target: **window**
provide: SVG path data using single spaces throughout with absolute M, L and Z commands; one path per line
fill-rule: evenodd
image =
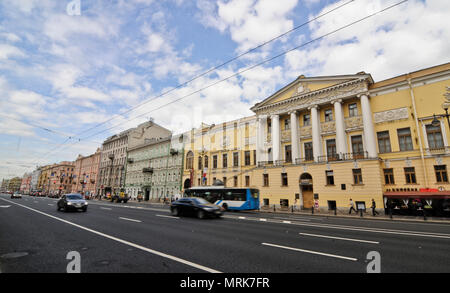
M 328 160 L 337 160 L 336 147 L 336 143 L 335 139 L 331 139 L 326 141 L 327 149 L 327 154 Z
M 305 156 L 305 160 L 308 161 L 313 160 L 313 149 L 312 142 L 306 142 L 308 143 L 304 143 Z
M 288 162 L 292 162 L 292 156 L 291 145 L 286 145 L 285 148 L 285 161 Z
M 385 182 L 386 185 L 393 184 L 395 184 L 394 177 L 393 169 L 391 168 L 387 168 L 389 169 L 383 169 Z
M 253 160 L 255 166 L 256 164 L 256 150 L 253 150 Z
M 283 186 L 288 186 L 288 178 L 287 173 L 281 173 L 282 185 Z
M 406 183 L 409 184 L 414 184 L 418 183 L 416 181 L 415 168 L 413 167 L 408 167 L 404 168 L 404 170 L 406 179 Z
M 285 119 L 284 122 L 284 128 L 285 130 L 289 130 L 290 128 L 290 119 Z
M 233 178 L 234 187 L 237 187 L 238 185 L 238 178 L 239 177 L 235 176 Z
M 353 176 L 354 182 L 354 184 L 362 184 L 363 182 L 362 177 L 362 173 L 361 169 L 352 169 Z
M 389 131 L 384 131 L 380 132 L 377 132 L 378 144 L 380 154 L 381 153 L 387 153 L 391 152 L 391 146 L 390 142 Z
M 271 121 L 269 120 L 267 121 L 268 133 L 271 133 Z
M 349 117 L 353 117 L 358 116 L 358 111 L 357 104 L 355 103 L 351 103 L 353 104 L 349 104 L 348 109 L 349 107 Z
M 192 151 L 190 151 L 187 153 L 186 160 L 186 169 L 193 169 L 193 163 L 194 165 L 193 159 L 194 161 L 194 155 Z
M 439 126 L 436 127 L 431 125 L 426 125 L 426 128 L 428 143 L 430 149 L 439 149 L 444 147 L 443 142 L 442 134 L 441 131 L 441 127 Z
M 402 128 L 404 129 L 399 129 L 397 130 L 399 142 L 400 151 L 408 151 L 413 150 L 413 148 L 411 134 L 410 128 Z
M 303 115 L 303 126 L 309 126 L 310 124 L 310 114 L 307 114 Z
M 334 175 L 332 170 L 325 171 L 326 173 L 326 179 L 327 185 L 334 185 Z
M 208 163 L 209 165 L 208 158 L 209 160 L 208 156 L 205 156 L 204 163 L 205 168 L 208 168 Z
M 245 151 L 244 156 L 245 154 L 245 166 L 247 166 L 251 164 L 250 159 L 250 151 Z
M 263 174 L 263 185 L 264 187 L 268 187 L 269 185 L 269 175 L 267 174 Z
M 200 155 L 198 158 L 198 170 L 202 170 L 203 169 L 202 166 L 202 158 Z
M 250 186 L 250 176 L 245 176 L 245 186 L 248 187 Z
M 218 165 L 217 160 L 218 159 L 217 155 L 213 155 L 213 168 L 217 168 Z
M 356 135 L 358 136 L 352 136 L 351 138 L 353 157 L 353 159 L 362 158 L 364 158 L 364 151 L 363 147 L 362 136 L 360 135 Z
M 239 154 L 238 152 L 234 152 L 233 155 L 233 165 L 234 167 L 238 167 L 239 165 Z
M 448 178 L 446 169 L 446 165 L 436 165 L 435 167 L 434 165 L 436 177 L 437 182 L 441 183 L 444 182 L 448 182 Z
M 223 168 L 227 168 L 227 154 L 223 154 L 223 163 L 222 161 L 223 165 Z
M 333 117 L 332 110 L 330 109 L 324 111 L 325 118 L 325 122 L 333 121 Z

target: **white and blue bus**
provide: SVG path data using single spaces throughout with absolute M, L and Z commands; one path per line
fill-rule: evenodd
M 193 187 L 185 190 L 184 195 L 186 197 L 198 197 L 203 198 L 209 202 L 213 203 L 222 207 L 226 210 L 259 210 L 259 190 L 251 188 L 230 188 L 222 186 L 201 186 L 199 187 Z

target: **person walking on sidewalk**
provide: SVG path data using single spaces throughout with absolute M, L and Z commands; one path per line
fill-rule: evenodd
M 372 206 L 371 204 L 372 212 L 373 216 L 380 214 L 376 211 L 376 204 L 373 198 L 372 201 Z
M 357 212 L 355 208 L 354 209 L 354 204 L 351 198 L 350 197 L 349 205 L 350 209 L 349 210 L 349 214 L 351 214 L 352 210 L 355 211 L 356 215 L 357 213 Z

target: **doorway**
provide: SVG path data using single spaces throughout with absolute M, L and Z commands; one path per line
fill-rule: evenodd
M 312 176 L 308 173 L 304 173 L 300 176 L 299 183 L 300 191 L 302 196 L 303 206 L 304 209 L 311 209 L 314 205 L 314 200 L 313 187 Z

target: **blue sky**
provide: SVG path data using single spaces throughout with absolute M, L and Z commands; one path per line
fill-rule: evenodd
M 351 74 L 361 71 L 370 72 L 376 81 L 449 61 L 449 1 L 427 1 L 411 0 L 391 10 L 277 59 L 156 111 L 159 106 L 191 93 L 284 51 L 327 33 L 337 28 L 399 1 L 387 0 L 356 0 L 295 32 L 157 99 L 148 100 L 235 56 L 299 25 L 316 16 L 348 1 L 292 0 L 164 0 L 134 0 L 96 1 L 80 0 L 80 15 L 69 15 L 66 8 L 73 0 L 2 0 L 0 4 L 0 178 L 7 178 L 33 170 L 36 165 L 75 159 L 78 154 L 88 155 L 94 151 L 107 136 L 137 125 L 152 116 L 158 123 L 178 133 L 197 126 L 202 122 L 217 123 L 251 115 L 250 107 L 302 74 L 309 76 L 318 75 Z M 133 111 L 123 115 L 117 115 L 145 101 L 150 101 Z M 115 118 L 94 129 L 87 130 L 113 117 Z

